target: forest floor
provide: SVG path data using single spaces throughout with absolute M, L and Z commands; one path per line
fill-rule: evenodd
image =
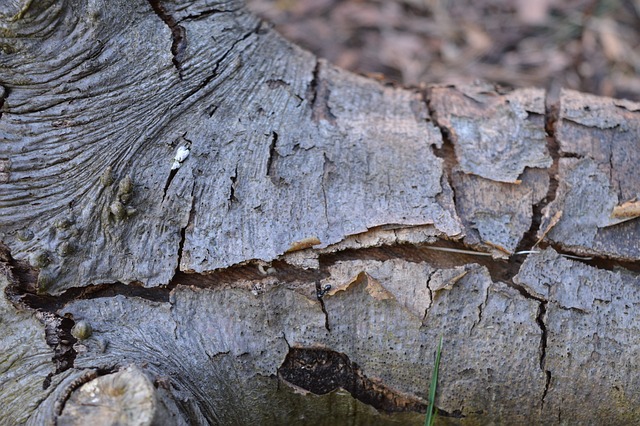
M 288 39 L 339 66 L 349 70 L 407 86 L 416 86 L 422 83 L 462 84 L 481 80 L 509 87 L 535 86 L 555 91 L 563 87 L 601 95 L 640 101 L 640 0 L 334 0 L 247 0 L 250 9 L 274 24 L 276 29 Z

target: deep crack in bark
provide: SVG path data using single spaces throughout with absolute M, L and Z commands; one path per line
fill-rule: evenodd
M 78 340 L 71 334 L 71 330 L 75 323 L 71 318 L 62 317 L 56 314 L 48 312 L 38 311 L 35 316 L 44 326 L 46 343 L 53 349 L 54 353 L 52 360 L 55 366 L 55 371 L 47 376 L 43 383 L 43 389 L 47 389 L 50 386 L 52 377 L 73 367 L 77 353 L 73 346 Z
M 483 312 L 484 306 L 486 306 L 489 296 L 489 292 L 490 286 L 487 286 L 485 289 L 484 299 L 482 301 L 477 307 L 478 315 L 478 320 L 474 322 L 470 330 L 469 334 L 471 335 L 476 326 L 482 321 L 483 316 Z
M 321 77 L 322 68 L 327 66 L 323 60 L 316 59 L 316 63 L 312 75 L 312 79 L 309 84 L 307 91 L 307 96 L 311 110 L 311 116 L 313 121 L 318 122 L 321 120 L 325 120 L 331 124 L 335 124 L 336 116 L 332 113 L 328 103 L 328 101 L 330 94 L 329 84 Z
M 512 280 L 506 283 L 512 288 L 516 289 L 523 297 L 537 301 L 539 303 L 538 310 L 535 321 L 541 331 L 541 334 L 539 348 L 539 365 L 540 369 L 545 375 L 545 383 L 541 399 L 541 410 L 544 406 L 545 401 L 551 382 L 551 371 L 546 369 L 546 355 L 548 340 L 548 333 L 546 325 L 544 321 L 546 316 L 548 301 L 540 297 L 538 297 L 530 293 L 524 286 L 517 284 Z
M 178 73 L 180 79 L 182 79 L 182 57 L 186 48 L 186 33 L 184 27 L 178 24 L 173 16 L 169 14 L 161 3 L 161 0 L 148 0 L 154 12 L 167 26 L 171 30 L 172 38 L 171 52 L 173 56 L 172 62 Z
M 235 195 L 235 188 L 237 183 L 238 175 L 238 166 L 237 163 L 234 169 L 234 172 L 230 177 L 231 182 L 229 192 L 228 199 L 228 203 L 230 209 L 231 204 L 238 201 L 238 200 Z
M 0 120 L 2 117 L 3 113 L 3 109 L 5 101 L 8 95 L 8 89 L 0 83 Z
M 321 308 L 322 311 L 325 317 L 325 327 L 328 332 L 331 332 L 331 330 L 329 322 L 329 316 L 327 311 L 325 305 L 323 297 L 326 291 L 322 289 L 321 284 L 319 280 L 316 280 L 315 284 L 316 292 L 316 297 L 320 304 Z
M 445 176 L 453 194 L 453 203 L 456 210 L 456 215 L 460 216 L 457 210 L 456 196 L 455 187 L 452 180 L 452 169 L 457 166 L 458 162 L 455 151 L 455 146 L 449 134 L 449 130 L 438 122 L 438 115 L 431 102 L 431 88 L 426 88 L 428 89 L 421 90 L 420 93 L 422 100 L 426 106 L 433 125 L 438 129 L 441 135 L 442 143 L 441 148 L 433 147 L 432 148 L 434 154 L 443 161 L 443 173 Z
M 272 131 L 271 138 L 266 166 L 266 173 L 271 179 L 273 182 L 275 179 L 274 170 L 272 169 L 274 162 L 278 159 L 279 155 L 276 149 L 277 145 L 278 137 L 278 132 Z
M 547 301 L 540 301 L 538 313 L 536 321 L 541 330 L 540 355 L 540 369 L 545 373 L 545 384 L 541 400 L 541 409 L 544 408 L 545 401 L 551 382 L 551 372 L 546 369 L 545 360 L 546 362 L 547 337 L 547 329 L 544 321 L 547 309 Z

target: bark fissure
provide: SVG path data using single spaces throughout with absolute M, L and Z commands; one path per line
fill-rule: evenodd
M 330 95 L 330 91 L 329 84 L 321 76 L 323 66 L 325 66 L 323 60 L 317 60 L 312 75 L 312 79 L 308 87 L 307 94 L 307 98 L 311 98 L 309 104 L 312 111 L 312 120 L 316 122 L 323 120 L 325 120 L 331 124 L 335 124 L 336 116 L 332 113 L 328 102 Z
M 8 95 L 8 90 L 4 85 L 0 84 L 0 119 L 2 119 L 3 113 L 3 109 L 5 101 Z
M 236 13 L 243 9 L 242 8 L 225 10 L 226 9 L 222 9 L 213 8 L 206 10 L 199 13 L 195 14 L 188 15 L 183 17 L 177 22 L 178 24 L 188 20 L 198 20 L 203 18 L 207 18 L 211 16 L 216 14 L 227 13 Z
M 535 321 L 540 330 L 539 357 L 539 367 L 545 376 L 545 383 L 542 394 L 541 401 L 541 405 L 543 408 L 551 382 L 551 372 L 545 368 L 546 354 L 548 342 L 548 332 L 545 322 L 548 300 L 537 296 L 531 293 L 526 287 L 516 283 L 511 279 L 505 282 L 510 287 L 516 290 L 525 298 L 537 301 L 538 303 L 538 310 Z
M 640 273 L 640 263 L 636 262 L 609 258 L 602 256 L 583 256 L 577 255 L 556 243 L 548 244 L 540 243 L 541 248 L 551 247 L 562 256 L 570 259 L 601 270 L 614 271 L 622 269 L 635 273 Z
M 470 336 L 475 328 L 475 327 L 481 323 L 483 316 L 483 311 L 488 301 L 489 295 L 489 289 L 488 285 L 485 289 L 485 292 L 484 297 L 482 301 L 477 307 L 478 316 L 477 317 L 478 319 L 473 324 L 469 332 Z
M 307 93 L 307 98 L 312 111 L 315 109 L 315 105 L 318 95 L 318 85 L 320 69 L 320 61 L 316 58 L 315 64 L 314 68 L 312 72 L 312 78 L 308 86 Z
M 271 139 L 269 149 L 268 157 L 266 165 L 266 174 L 273 179 L 275 177 L 274 172 L 272 168 L 274 163 L 277 159 L 279 155 L 276 149 L 277 145 L 278 137 L 278 133 L 274 131 L 271 135 Z
M 545 373 L 545 383 L 541 399 L 541 409 L 543 409 L 551 382 L 551 372 L 546 369 L 546 353 L 548 340 L 547 328 L 544 322 L 547 310 L 547 301 L 540 301 L 538 313 L 536 318 L 536 322 L 540 328 L 541 332 L 540 347 L 540 369 Z
M 177 264 L 174 276 L 175 277 L 180 271 L 182 261 L 184 246 L 186 239 L 186 230 L 188 226 L 192 223 L 195 212 L 195 198 L 194 194 L 195 190 L 195 181 L 191 189 L 191 204 L 189 212 L 187 221 L 184 227 L 181 228 L 180 233 L 180 239 L 178 247 L 177 258 Z
M 434 293 L 431 287 L 431 281 L 432 277 L 435 272 L 435 270 L 431 271 L 430 272 L 428 278 L 427 276 L 426 285 L 429 296 L 429 302 L 425 310 L 422 320 L 422 321 L 423 326 L 426 322 L 426 321 L 429 311 L 433 305 L 434 301 Z
M 166 11 L 160 0 L 149 0 L 149 3 L 155 13 L 171 31 L 172 39 L 171 52 L 173 56 L 172 62 L 178 73 L 181 80 L 182 78 L 182 57 L 186 48 L 186 33 L 184 27 L 178 24 L 174 17 Z
M 328 290 L 321 287 L 321 282 L 317 279 L 315 283 L 316 291 L 316 297 L 320 305 L 322 311 L 325 317 L 325 322 L 324 326 L 328 332 L 331 332 L 331 329 L 329 321 L 329 315 L 326 308 L 324 300 L 324 296 Z M 330 285 L 329 288 L 330 290 Z
M 442 146 L 438 148 L 434 146 L 433 149 L 434 154 L 443 161 L 443 173 L 444 173 L 453 193 L 453 202 L 454 206 L 457 206 L 456 199 L 456 194 L 455 187 L 452 180 L 452 171 L 458 164 L 458 162 L 455 151 L 455 146 L 450 136 L 449 131 L 446 126 L 441 125 L 438 120 L 438 114 L 431 101 L 431 93 L 429 89 L 427 89 L 420 92 L 423 101 L 426 107 L 433 124 L 437 127 L 440 133 L 442 141 Z M 456 208 L 456 214 L 458 214 L 457 207 Z
M 167 180 L 163 189 L 163 196 L 162 200 L 164 201 L 166 197 L 168 189 L 171 183 L 180 169 L 178 168 L 172 168 L 169 173 Z
M 235 189 L 237 184 L 238 174 L 238 167 L 236 164 L 234 171 L 234 172 L 230 177 L 231 182 L 229 191 L 228 200 L 228 204 L 230 207 L 233 203 L 238 201 L 238 200 L 235 195 Z
M 331 160 L 327 157 L 326 153 L 323 153 L 323 174 L 321 182 L 321 187 L 323 198 L 323 202 L 324 216 L 328 227 L 330 223 L 328 212 L 328 199 L 326 191 L 325 182 L 326 182 L 333 167 Z
M 71 334 L 71 330 L 75 323 L 71 318 L 61 317 L 55 313 L 39 311 L 35 314 L 44 326 L 46 343 L 53 349 L 54 353 L 52 360 L 55 366 L 55 371 L 49 374 L 46 378 L 43 384 L 43 389 L 47 389 L 50 385 L 53 377 L 73 367 L 77 353 L 73 346 L 78 340 Z

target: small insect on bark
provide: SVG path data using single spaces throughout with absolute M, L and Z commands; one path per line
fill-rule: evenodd
M 318 299 L 322 299 L 325 295 L 326 294 L 331 290 L 332 286 L 331 284 L 325 284 L 323 288 L 321 289 L 317 289 L 316 294 L 316 295 Z

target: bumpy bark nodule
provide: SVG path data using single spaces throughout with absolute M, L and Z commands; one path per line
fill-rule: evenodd
M 640 104 L 563 91 L 554 99 L 541 89 L 504 90 L 492 86 L 397 88 L 345 72 L 288 43 L 236 1 L 72 0 L 32 2 L 26 0 L 6 3 L 0 13 L 0 288 L 0 410 L 5 424 L 337 424 L 421 424 L 437 340 L 444 337 L 437 405 L 441 423 L 634 423 L 640 418 L 639 350 L 640 260 Z

